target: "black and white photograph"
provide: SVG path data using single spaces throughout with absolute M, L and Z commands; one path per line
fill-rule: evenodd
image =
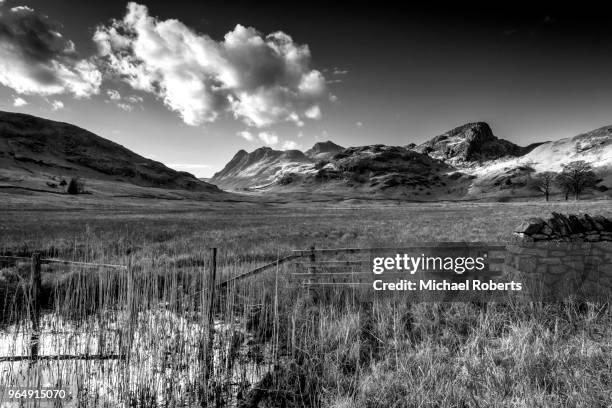
M 370 2 L 326 1 L 297 2 L 114 0 L 0 0 L 0 408 L 43 407 L 435 408 L 536 407 L 612 408 L 612 12 L 596 3 L 526 2 Z

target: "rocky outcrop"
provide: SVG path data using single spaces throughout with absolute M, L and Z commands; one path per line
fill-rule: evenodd
M 362 174 L 367 173 L 373 176 L 392 173 L 415 174 L 428 174 L 451 168 L 441 161 L 433 158 L 425 154 L 420 153 L 398 146 L 374 145 L 368 146 L 350 147 L 335 155 L 331 162 L 339 171 L 354 172 Z
M 612 241 L 612 221 L 602 216 L 590 216 L 586 214 L 582 216 L 570 215 L 566 216 L 558 213 L 553 212 L 551 217 L 546 220 L 539 218 L 532 218 L 522 223 L 516 230 L 514 234 L 515 238 L 524 242 L 550 241 L 569 242 L 591 242 Z
M 469 123 L 453 129 L 426 142 L 414 148 L 416 151 L 427 154 L 435 158 L 456 163 L 467 162 L 475 162 L 489 160 L 493 160 L 508 156 L 518 156 L 526 153 L 526 149 L 513 143 L 496 137 L 487 123 L 481 122 Z
M 323 160 L 328 160 L 332 158 L 336 154 L 340 152 L 345 149 L 343 147 L 336 144 L 331 141 L 324 142 L 318 142 L 310 149 L 305 152 L 305 155 L 311 159 L 316 161 Z

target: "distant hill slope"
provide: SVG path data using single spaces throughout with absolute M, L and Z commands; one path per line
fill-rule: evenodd
M 562 164 L 577 160 L 584 160 L 593 166 L 601 179 L 596 194 L 611 195 L 605 192 L 607 187 L 612 187 L 612 125 L 573 137 L 552 142 L 536 143 L 523 147 L 495 136 L 487 123 L 475 122 L 455 128 L 420 145 L 394 146 L 377 145 L 343 148 L 331 142 L 318 143 L 304 153 L 295 150 L 284 152 L 262 147 L 251 153 L 242 150 L 210 180 L 223 188 L 274 193 L 323 193 L 349 197 L 362 195 L 422 200 L 489 199 L 535 196 L 539 193 L 533 189 L 533 176 L 542 171 L 560 171 Z
M 536 170 L 545 170 L 560 171 L 561 165 L 571 161 L 580 160 L 586 161 L 595 167 L 609 167 L 612 163 L 612 126 L 606 126 L 573 137 L 561 139 L 553 142 L 547 142 L 539 145 L 524 156 L 525 160 L 536 163 Z
M 200 180 L 188 173 L 176 171 L 160 163 L 143 157 L 118 144 L 73 125 L 44 119 L 29 115 L 5 112 L 0 112 L 0 182 L 4 187 L 12 185 L 19 187 L 47 190 L 55 192 L 59 191 L 57 184 L 62 180 L 77 176 L 87 180 L 98 180 L 116 183 L 125 183 L 143 187 L 196 192 L 218 193 L 222 192 L 215 186 Z

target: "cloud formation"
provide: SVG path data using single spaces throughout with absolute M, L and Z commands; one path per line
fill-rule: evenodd
M 28 105 L 28 102 L 24 99 L 20 97 L 15 97 L 14 99 L 13 106 L 16 107 L 20 107 Z
M 0 83 L 11 88 L 20 94 L 35 94 L 39 95 L 72 94 L 79 99 L 98 93 L 102 78 L 102 74 L 91 61 L 79 58 L 73 42 L 65 38 L 60 32 L 61 26 L 57 23 L 27 7 L 21 6 L 6 10 L 0 8 Z
M 272 147 L 276 146 L 279 142 L 279 138 L 278 137 L 275 133 L 271 132 L 259 132 L 258 136 L 259 140 L 263 142 L 266 145 Z
M 62 101 L 57 100 L 53 100 L 52 102 L 51 100 L 51 109 L 54 111 L 56 111 L 60 110 L 64 108 L 64 105 Z
M 120 102 L 116 104 L 118 108 L 127 112 L 131 112 L 133 110 L 133 106 L 129 104 Z
M 280 144 L 282 150 L 290 150 L 297 149 L 301 146 L 294 141 L 288 140 L 281 142 L 278 136 L 275 132 L 267 131 L 262 131 L 256 134 L 253 133 L 247 130 L 237 132 L 237 135 L 251 143 L 262 142 L 265 146 L 274 147 L 278 146 Z
M 106 92 L 110 100 L 115 101 L 121 100 L 121 96 L 119 92 L 116 90 L 112 89 L 108 89 Z
M 108 100 L 115 103 L 118 108 L 127 112 L 131 112 L 134 108 L 134 104 L 135 105 L 141 104 L 144 100 L 143 98 L 137 95 L 130 95 L 125 97 L 120 94 L 120 92 L 114 89 L 107 89 L 106 93 L 109 99 Z
M 255 141 L 255 137 L 251 132 L 244 130 L 245 131 L 241 131 L 237 132 L 237 135 L 243 138 L 249 142 L 253 142 Z
M 297 142 L 290 140 L 286 140 L 282 145 L 282 150 L 295 150 L 300 148 L 300 146 Z
M 299 125 L 305 119 L 318 119 L 320 115 L 320 102 L 329 98 L 324 76 L 318 71 L 310 68 L 311 55 L 308 46 L 296 44 L 290 36 L 280 31 L 264 36 L 254 28 L 238 25 L 220 41 L 198 33 L 177 20 L 160 20 L 149 15 L 148 9 L 144 6 L 131 2 L 123 19 L 97 28 L 94 39 L 109 72 L 119 77 L 135 89 L 156 95 L 170 109 L 178 113 L 186 124 L 197 125 L 216 120 L 221 113 L 227 112 L 251 126 L 262 127 L 281 122 L 293 122 Z

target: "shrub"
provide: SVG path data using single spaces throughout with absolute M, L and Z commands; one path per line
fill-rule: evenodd
M 292 183 L 294 181 L 294 177 L 292 173 L 287 173 L 282 176 L 279 181 L 279 184 L 283 185 L 287 185 Z
M 67 186 L 66 192 L 73 195 L 80 194 L 84 192 L 84 184 L 82 180 L 78 177 L 72 177 L 69 182 Z

